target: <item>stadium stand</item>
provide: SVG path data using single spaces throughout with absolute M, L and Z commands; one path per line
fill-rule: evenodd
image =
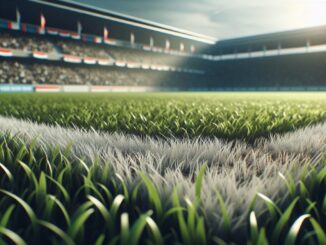
M 74 3 L 60 0 L 42 1 L 0 0 L 0 84 L 64 85 L 133 86 L 159 86 L 162 90 L 166 87 L 184 90 L 284 90 L 326 89 L 326 75 L 324 67 L 326 58 L 326 41 L 325 34 L 326 26 L 226 40 L 214 41 L 204 36 L 120 15 L 116 13 L 97 10 Z M 50 22 L 40 23 L 40 16 L 43 11 Z M 102 32 L 109 25 L 110 35 Z M 56 17 L 60 14 L 65 17 L 65 22 Z M 84 25 L 78 31 L 77 24 Z M 171 45 L 166 46 L 167 39 Z M 134 33 L 136 38 L 130 39 Z M 196 46 L 195 50 L 190 48 Z
M 4 48 L 21 50 L 26 51 L 40 51 L 48 53 L 51 53 L 56 52 L 56 48 L 54 46 L 50 41 L 38 36 L 32 36 L 27 34 L 10 32 L 5 32 L 3 29 L 0 33 L 0 47 Z
M 33 63 L 17 61 L 2 61 L 0 64 L 0 83 L 17 84 L 41 84 L 64 85 L 68 84 L 73 85 L 99 85 L 122 86 L 152 86 L 173 85 L 180 76 L 169 74 L 166 79 L 162 79 L 162 74 L 154 71 L 149 71 L 145 72 L 137 70 L 101 67 L 90 67 L 78 65 L 71 65 L 52 63 Z M 186 80 L 191 81 L 190 77 Z
M 61 40 L 56 42 L 57 47 L 58 46 L 62 53 L 67 54 L 74 55 L 82 57 L 106 58 L 111 58 L 111 57 L 102 46 L 94 45 L 89 44 L 71 41 L 61 41 Z
M 4 62 L 0 62 L 0 83 L 3 84 L 7 83 L 12 84 L 31 84 L 34 80 L 32 72 L 29 70 L 25 69 L 24 65 L 20 63 L 16 62 L 12 62 L 2 61 Z

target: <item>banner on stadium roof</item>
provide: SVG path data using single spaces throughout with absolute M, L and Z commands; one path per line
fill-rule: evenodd
M 43 59 L 47 60 L 48 58 L 48 54 L 44 52 L 37 51 L 33 51 L 33 57 L 37 59 Z
M 81 63 L 82 61 L 81 57 L 69 55 L 65 55 L 63 58 L 64 61 L 70 63 Z
M 34 33 L 38 33 L 40 28 L 37 26 L 29 24 L 23 24 L 22 23 L 21 28 L 23 32 Z
M 81 39 L 81 38 L 80 34 L 76 33 L 70 33 L 71 38 L 77 40 Z
M 47 28 L 47 33 L 51 35 L 58 35 L 59 32 L 58 29 L 52 28 Z
M 94 36 L 86 34 L 82 34 L 82 40 L 85 42 L 94 42 Z
M 12 30 L 20 30 L 20 24 L 18 22 L 8 21 L 8 28 Z
M 86 57 L 83 59 L 85 64 L 93 65 L 96 64 L 97 61 L 96 58 L 88 57 Z
M 36 85 L 35 87 L 35 91 L 38 92 L 60 92 L 61 90 L 61 86 L 59 85 Z
M 59 36 L 64 37 L 66 38 L 71 37 L 71 33 L 67 31 L 61 31 L 63 30 L 59 31 Z
M 20 23 L 12 21 L 4 20 L 0 20 L 0 27 L 12 30 L 20 30 Z
M 0 56 L 5 57 L 12 57 L 13 55 L 13 54 L 12 50 L 8 49 L 4 49 L 0 48 Z
M 25 85 L 9 84 L 0 84 L 0 92 L 30 92 L 34 92 L 34 86 L 32 85 Z

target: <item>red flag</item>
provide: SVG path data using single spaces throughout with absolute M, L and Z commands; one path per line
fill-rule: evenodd
M 43 14 L 41 14 L 40 20 L 41 24 L 41 28 L 44 29 L 46 25 L 46 20 Z
M 109 33 L 108 29 L 105 27 L 104 28 L 104 35 L 103 36 L 105 40 L 108 39 Z

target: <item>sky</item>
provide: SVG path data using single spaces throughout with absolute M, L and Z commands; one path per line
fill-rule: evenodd
M 80 2 L 110 10 L 161 23 L 221 39 L 287 30 L 295 29 L 326 24 L 326 0 L 223 0 L 75 0 Z

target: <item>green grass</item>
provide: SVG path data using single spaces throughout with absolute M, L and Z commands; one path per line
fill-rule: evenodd
M 252 141 L 260 137 L 267 137 L 271 134 L 288 132 L 304 126 L 326 121 L 326 93 L 191 93 L 167 93 L 145 94 L 131 94 L 123 93 L 121 94 L 30 94 L 1 94 L 0 99 L 0 114 L 50 124 L 58 123 L 63 126 L 73 127 L 74 126 L 110 132 L 120 132 L 146 136 L 181 137 L 218 137 L 228 139 L 244 139 L 248 141 Z
M 186 244 L 326 244 L 326 193 L 326 170 L 323 154 L 317 158 L 323 162 L 317 165 L 313 162 L 298 172 L 279 176 L 275 181 L 283 181 L 287 187 L 283 201 L 257 192 L 253 200 L 249 199 L 250 207 L 244 211 L 245 222 L 241 222 L 242 227 L 235 227 L 227 205 L 228 201 L 216 188 L 216 195 L 211 198 L 217 200 L 216 209 L 220 210 L 221 227 L 212 226 L 210 213 L 203 209 L 203 187 L 209 164 L 203 163 L 196 175 L 189 182 L 189 188 L 193 188 L 194 198 L 187 197 L 177 187 L 170 193 L 161 196 L 155 179 L 133 168 L 130 172 L 134 185 L 128 184 L 128 173 L 117 175 L 110 163 L 98 161 L 85 163 L 67 149 L 63 150 L 58 147 L 48 149 L 44 144 L 26 143 L 25 138 L 18 134 L 14 136 L 0 131 L 0 244 Z M 227 139 L 243 139 L 251 142 L 260 137 L 267 137 L 271 134 L 288 132 L 304 126 L 315 124 L 326 120 L 326 94 L 322 93 L 176 93 L 158 93 L 150 94 L 0 94 L 0 114 L 50 124 L 114 132 L 130 133 L 143 136 L 176 137 L 219 137 Z
M 137 185 L 130 189 L 126 188 L 123 178 L 114 174 L 110 166 L 94 162 L 88 165 L 76 159 L 72 161 L 67 159 L 68 149 L 65 153 L 53 148 L 50 154 L 34 144 L 26 145 L 17 135 L 13 137 L 7 134 L 0 134 L 0 243 L 29 244 L 169 244 L 228 244 L 232 243 L 247 244 L 326 244 L 325 228 L 326 210 L 326 167 L 319 169 L 312 167 L 303 172 L 298 181 L 294 181 L 292 176 L 281 176 L 288 186 L 289 199 L 287 205 L 280 207 L 269 197 L 258 193 L 247 212 L 246 235 L 238 233 L 231 227 L 225 202 L 217 192 L 219 207 L 223 213 L 224 225 L 221 230 L 206 223 L 203 212 L 200 208 L 202 181 L 205 177 L 206 165 L 202 166 L 195 180 L 195 199 L 191 200 L 178 194 L 177 188 L 170 197 L 164 199 L 158 195 L 152 180 L 142 174 Z M 264 212 L 257 214 L 254 207 L 257 201 L 262 201 L 266 208 Z

